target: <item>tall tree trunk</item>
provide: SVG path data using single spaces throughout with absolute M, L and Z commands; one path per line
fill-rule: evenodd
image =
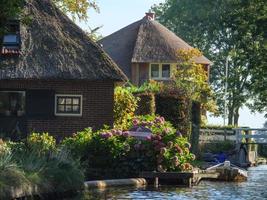
M 234 111 L 234 102 L 232 102 L 232 104 L 228 106 L 228 125 L 233 125 L 233 121 Z
M 234 125 L 237 126 L 238 126 L 239 116 L 239 111 L 240 107 L 239 106 L 235 108 L 234 113 Z

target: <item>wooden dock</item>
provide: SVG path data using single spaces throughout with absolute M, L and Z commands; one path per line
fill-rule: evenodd
M 142 172 L 139 177 L 145 178 L 149 184 L 154 184 L 155 187 L 158 187 L 160 185 L 174 185 L 178 186 L 193 187 L 191 186 L 196 185 L 202 180 L 216 180 L 219 178 L 220 174 L 216 172 L 208 172 L 200 171 L 202 172 L 197 171 L 199 172 L 163 172 L 165 173 L 157 172 Z

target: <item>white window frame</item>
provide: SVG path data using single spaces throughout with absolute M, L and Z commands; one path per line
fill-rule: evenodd
M 54 109 L 55 116 L 66 116 L 77 117 L 81 117 L 83 113 L 82 110 L 83 112 L 83 95 L 67 94 L 56 94 L 55 97 L 55 111 Z M 57 101 L 58 97 L 76 97 L 80 98 L 80 112 L 76 114 L 77 113 L 57 113 Z
M 172 64 L 170 63 L 150 63 L 149 68 L 149 78 L 153 80 L 170 80 L 171 78 Z M 164 65 L 169 65 L 170 67 L 170 77 L 162 77 L 162 66 Z M 152 70 L 152 65 L 159 65 L 159 77 L 152 77 L 152 73 L 151 68 Z

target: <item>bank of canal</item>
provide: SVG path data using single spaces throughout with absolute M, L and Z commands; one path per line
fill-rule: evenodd
M 75 198 L 76 200 L 105 199 L 132 199 L 155 200 L 153 199 L 160 200 L 166 199 L 175 200 L 183 199 L 188 200 L 205 200 L 209 199 L 214 200 L 250 200 L 248 199 L 258 200 L 267 199 L 267 165 L 261 165 L 261 166 L 249 168 L 248 178 L 248 182 L 236 183 L 216 182 L 202 181 L 199 185 L 192 188 L 186 188 L 164 187 L 156 190 L 153 188 L 133 189 L 131 188 L 118 188 L 110 189 L 103 191 L 91 191 L 87 192 L 79 197 Z

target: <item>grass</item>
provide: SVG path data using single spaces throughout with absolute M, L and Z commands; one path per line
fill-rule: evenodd
M 70 154 L 66 150 L 62 149 L 58 149 L 52 152 L 46 152 L 42 153 L 34 151 L 30 149 L 24 149 L 24 151 L 12 151 L 12 149 L 7 149 L 6 152 L 0 152 L 0 199 L 9 199 L 11 196 L 11 188 L 20 189 L 24 191 L 28 191 L 29 187 L 38 187 L 38 194 L 28 194 L 31 195 L 38 195 L 40 196 L 45 193 L 60 193 L 68 191 L 75 191 L 82 189 L 84 181 L 84 175 L 83 171 L 80 166 L 79 162 L 73 159 Z

